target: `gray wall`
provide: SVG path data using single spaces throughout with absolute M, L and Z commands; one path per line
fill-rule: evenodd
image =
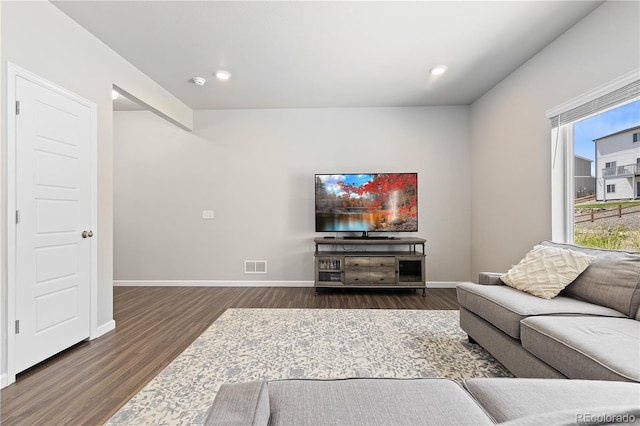
M 313 278 L 314 201 L 314 174 L 349 172 L 419 172 L 419 232 L 413 234 L 427 239 L 427 280 L 431 282 L 468 280 L 470 270 L 470 196 L 468 107 L 419 107 L 404 108 L 196 111 L 193 134 L 184 132 L 145 112 L 116 112 L 114 116 L 115 150 L 114 276 L 116 280 L 209 280 L 238 285 L 257 280 L 274 281 L 278 284 L 309 284 Z M 268 260 L 268 275 L 244 275 L 243 260 Z M 214 209 L 215 220 L 201 220 L 203 209 Z
M 191 124 L 192 111 L 169 93 L 48 2 L 44 1 L 24 2 L 2 1 L 1 48 L 2 74 L 6 76 L 6 63 L 9 61 L 97 104 L 98 156 L 98 226 L 96 235 L 98 248 L 98 328 L 111 325 L 113 318 L 113 300 L 112 291 L 113 269 L 113 175 L 112 112 L 111 89 L 115 84 L 152 106 L 159 113 L 188 128 Z M 2 277 L 2 338 L 0 344 L 2 348 L 2 371 L 4 380 L 6 371 L 7 329 L 6 321 L 7 291 L 6 259 L 7 255 L 6 222 L 2 220 Z M 3 131 L 1 148 L 2 168 L 2 218 L 7 218 L 6 156 L 7 140 Z M 3 89 L 2 106 L 6 103 L 6 81 L 2 80 Z M 2 129 L 6 128 L 6 117 L 2 115 Z
M 479 271 L 504 271 L 519 260 L 538 241 L 551 238 L 551 148 L 550 123 L 545 117 L 546 111 L 594 89 L 620 76 L 640 67 L 640 2 L 606 2 L 492 89 L 471 106 L 472 276 L 476 278 Z
M 551 157 L 550 125 L 545 112 L 640 66 L 639 7 L 638 2 L 607 2 L 539 53 L 467 109 L 463 107 L 300 110 L 196 111 L 194 135 L 183 134 L 142 113 L 121 113 L 116 118 L 115 279 L 120 280 L 210 280 L 242 285 L 242 281 L 309 282 L 312 278 L 313 199 L 312 176 L 317 172 L 400 170 L 417 171 L 420 176 L 420 235 L 428 239 L 427 281 L 450 282 L 474 279 L 481 270 L 503 271 L 516 262 L 538 241 L 551 238 Z M 268 276 L 242 275 L 242 260 L 268 260 Z M 200 217 L 202 209 L 215 209 L 216 219 L 204 222 Z M 272 206 L 258 214 L 255 206 Z

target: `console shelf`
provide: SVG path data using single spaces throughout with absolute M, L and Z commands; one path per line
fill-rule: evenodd
M 354 239 L 318 237 L 314 239 L 315 247 L 315 283 L 316 291 L 320 288 L 360 288 L 421 289 L 426 296 L 425 251 L 425 238 Z

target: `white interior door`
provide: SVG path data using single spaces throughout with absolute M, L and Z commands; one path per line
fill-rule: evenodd
M 74 99 L 50 88 L 18 76 L 15 81 L 16 99 L 19 103 L 19 109 L 16 113 L 16 164 L 15 168 L 16 190 L 15 315 L 16 325 L 14 361 L 16 374 L 89 337 L 91 328 L 91 228 L 92 212 L 91 179 L 92 168 L 91 153 L 92 128 L 90 108 Z

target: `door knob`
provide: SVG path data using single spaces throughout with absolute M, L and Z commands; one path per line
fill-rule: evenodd
M 89 238 L 93 236 L 93 232 L 91 230 L 87 231 L 86 230 L 82 232 L 82 238 Z

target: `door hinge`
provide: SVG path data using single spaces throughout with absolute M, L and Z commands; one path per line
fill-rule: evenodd
M 20 330 L 19 324 L 19 320 L 15 320 L 15 334 L 19 334 Z
M 20 115 L 20 101 L 16 101 L 16 115 Z
M 19 224 L 20 222 L 20 211 L 18 210 L 16 210 L 16 224 Z

